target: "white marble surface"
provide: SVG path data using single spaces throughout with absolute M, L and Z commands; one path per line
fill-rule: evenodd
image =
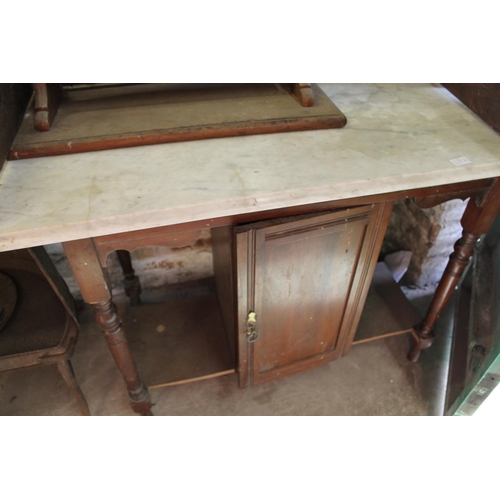
M 500 176 L 500 137 L 450 94 L 438 85 L 324 84 L 323 88 L 349 119 L 345 129 L 275 134 L 158 145 L 8 162 L 0 174 L 0 251 L 222 216 L 429 186 Z M 449 161 L 464 156 L 472 163 L 457 167 Z

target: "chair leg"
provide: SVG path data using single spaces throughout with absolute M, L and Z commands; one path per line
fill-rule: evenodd
M 68 359 L 64 359 L 57 362 L 57 367 L 62 377 L 68 386 L 72 391 L 77 401 L 81 411 L 82 415 L 86 416 L 90 416 L 90 411 L 87 402 L 75 377 L 74 371 L 71 363 Z
M 130 299 L 131 306 L 135 306 L 140 305 L 141 301 L 140 297 L 141 291 L 141 287 L 139 279 L 135 274 L 132 264 L 130 252 L 123 250 L 117 250 L 116 253 L 124 275 L 124 286 L 126 294 Z

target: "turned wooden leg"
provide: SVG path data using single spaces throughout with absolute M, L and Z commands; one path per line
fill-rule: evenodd
M 42 132 L 49 131 L 59 108 L 63 95 L 63 90 L 61 84 L 46 84 L 34 83 L 35 110 L 34 123 L 35 130 Z
M 65 382 L 72 391 L 77 401 L 82 414 L 82 415 L 86 416 L 90 416 L 90 411 L 87 402 L 75 377 L 74 371 L 71 362 L 67 359 L 63 359 L 58 362 L 57 365 L 58 370 Z
M 96 322 L 100 325 L 113 357 L 125 381 L 133 410 L 142 415 L 152 415 L 151 410 L 151 404 L 148 391 L 139 378 L 135 364 L 125 334 L 121 320 L 117 312 L 116 307 L 112 301 L 107 301 L 93 304 Z
M 151 404 L 147 390 L 141 381 L 127 341 L 122 322 L 112 301 L 111 294 L 111 287 L 107 270 L 102 268 L 92 239 L 83 239 L 63 243 L 63 247 L 84 300 L 94 308 L 95 318 L 100 326 L 116 364 L 126 384 L 132 408 L 135 412 L 144 415 L 151 415 Z
M 477 240 L 483 234 L 488 232 L 500 210 L 500 179 L 496 178 L 490 187 L 480 197 L 473 197 L 469 201 L 461 221 L 463 229 L 462 236 L 455 245 L 455 250 L 451 257 L 440 282 L 425 318 L 412 334 L 413 345 L 408 355 L 408 359 L 413 362 L 417 361 L 421 351 L 427 348 L 432 344 L 434 337 L 432 331 L 437 320 L 447 304 L 473 254 Z
M 123 250 L 117 250 L 116 253 L 124 275 L 124 286 L 126 295 L 130 298 L 130 304 L 135 307 L 141 303 L 140 296 L 141 290 L 140 279 L 136 276 L 132 265 L 130 252 Z
M 436 322 L 450 299 L 464 271 L 467 266 L 474 251 L 478 236 L 464 232 L 462 238 L 458 240 L 454 247 L 455 251 L 451 256 L 434 296 L 426 316 L 413 335 L 413 345 L 407 358 L 413 362 L 417 361 L 420 354 L 421 350 L 430 347 L 434 339 L 434 335 L 432 332 Z

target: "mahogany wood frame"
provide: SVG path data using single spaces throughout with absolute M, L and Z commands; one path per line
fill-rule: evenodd
M 67 116 L 72 113 L 66 107 L 63 84 L 33 84 L 34 92 L 34 129 L 39 132 L 48 132 L 52 129 L 52 134 L 48 134 L 41 140 L 31 136 L 27 142 L 15 140 L 8 156 L 10 160 L 15 160 L 103 150 L 214 138 L 296 131 L 316 130 L 345 127 L 347 120 L 345 116 L 316 84 L 305 83 L 277 84 L 290 94 L 292 103 L 296 101 L 297 113 L 290 116 L 258 119 L 256 118 L 245 122 L 231 119 L 224 123 L 201 123 L 197 125 L 170 128 L 164 124 L 152 127 L 151 130 L 137 130 L 124 133 L 114 133 L 112 129 L 87 138 L 88 132 L 75 133 L 73 138 L 62 138 L 57 136 L 57 122 L 52 126 L 59 109 Z M 316 112 L 306 114 L 300 108 L 315 107 Z M 24 125 L 22 124 L 18 139 L 23 136 Z M 24 121 L 31 123 L 32 117 L 28 114 Z
M 35 110 L 34 127 L 37 131 L 42 132 L 49 131 L 62 100 L 63 96 L 63 88 L 62 84 L 33 83 L 35 102 Z M 290 90 L 296 97 L 302 107 L 309 107 L 314 105 L 314 94 L 310 83 L 293 83 Z
M 66 254 L 85 301 L 94 307 L 96 320 L 101 328 L 117 365 L 126 383 L 133 411 L 145 415 L 151 415 L 151 404 L 147 390 L 139 377 L 126 337 L 121 320 L 112 301 L 111 287 L 106 269 L 106 259 L 110 252 L 120 250 L 130 251 L 145 245 L 160 245 L 183 246 L 195 242 L 201 228 L 214 228 L 286 216 L 378 203 L 382 203 L 414 197 L 421 206 L 429 207 L 454 198 L 470 199 L 462 220 L 465 235 L 457 244 L 426 317 L 421 325 L 417 325 L 413 336 L 414 345 L 409 355 L 409 360 L 416 361 L 421 350 L 430 346 L 433 340 L 432 329 L 451 296 L 452 292 L 473 252 L 476 240 L 489 230 L 500 208 L 500 179 L 494 178 L 361 197 L 230 216 L 91 238 L 62 243 Z M 134 276 L 130 261 L 124 256 L 125 268 Z

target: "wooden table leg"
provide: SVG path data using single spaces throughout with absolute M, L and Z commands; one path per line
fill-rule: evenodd
M 451 256 L 425 318 L 415 331 L 413 337 L 413 345 L 408 355 L 408 359 L 414 362 L 418 360 L 421 350 L 428 348 L 432 343 L 434 338 L 433 329 L 439 317 L 452 295 L 475 249 L 476 243 L 480 236 L 488 232 L 500 210 L 500 179 L 498 177 L 482 197 L 475 197 L 470 199 L 461 221 L 463 229 L 462 237 L 455 243 L 454 252 Z
M 129 395 L 131 407 L 137 413 L 144 415 L 151 415 L 151 403 L 147 389 L 141 381 L 127 341 L 122 322 L 115 305 L 112 301 L 111 288 L 107 271 L 101 267 L 92 239 L 86 239 L 63 243 L 63 247 L 85 302 L 93 306 L 96 320 L 100 326 L 115 361 L 125 381 Z
M 136 413 L 147 415 L 151 414 L 151 406 L 147 390 L 140 380 L 125 334 L 122 322 L 117 312 L 115 304 L 110 299 L 108 300 L 92 304 L 94 308 L 95 318 L 102 330 L 114 359 L 126 383 L 132 407 Z
M 116 252 L 124 277 L 124 286 L 126 294 L 130 299 L 130 304 L 135 307 L 141 303 L 140 297 L 141 289 L 139 278 L 135 274 L 132 264 L 130 252 L 126 250 L 117 250 Z

